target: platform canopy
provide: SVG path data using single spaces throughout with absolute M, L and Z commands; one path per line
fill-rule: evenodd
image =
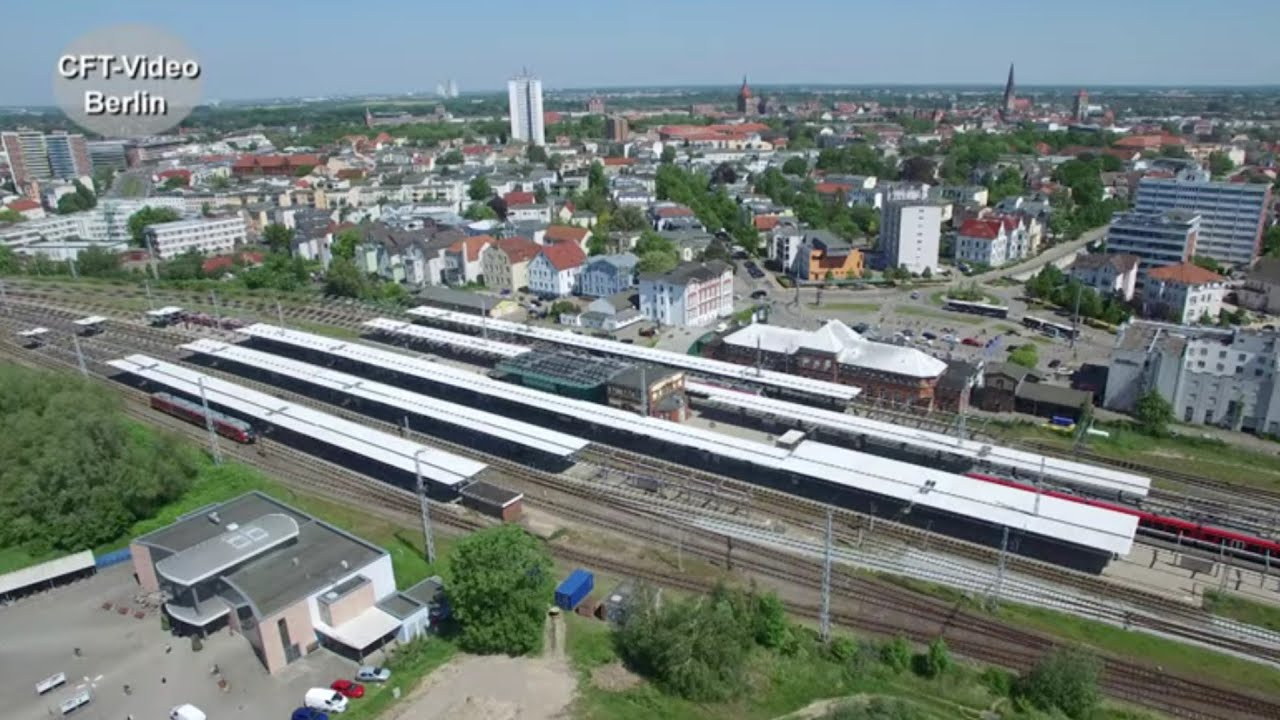
M 17 335 L 26 338 L 34 338 L 42 336 L 50 332 L 49 328 L 41 327 L 34 328 L 18 332 Z

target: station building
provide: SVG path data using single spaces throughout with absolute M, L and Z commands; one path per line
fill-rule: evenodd
M 224 629 L 243 636 L 269 672 L 274 673 L 323 646 L 357 660 L 393 639 L 407 640 L 429 627 L 431 615 L 441 609 L 419 600 L 412 587 L 401 594 L 396 588 L 390 555 L 383 549 L 256 491 L 196 511 L 168 526 L 136 538 L 130 546 L 135 575 L 143 590 L 163 597 L 163 609 L 177 634 L 206 635 Z
M 532 351 L 500 361 L 491 375 L 496 378 L 566 397 L 599 403 L 641 414 L 682 423 L 688 416 L 688 402 L 685 392 L 686 372 L 651 363 L 633 363 L 614 358 L 600 357 L 565 351 Z
M 745 365 L 758 365 L 765 369 L 859 387 L 864 400 L 877 401 L 923 409 L 933 407 L 939 381 L 947 368 L 946 363 L 914 348 L 869 341 L 840 321 L 832 320 L 816 331 L 806 331 L 758 323 L 749 325 L 708 345 L 704 352 L 717 359 Z

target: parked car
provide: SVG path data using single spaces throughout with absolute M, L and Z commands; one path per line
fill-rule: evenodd
M 906 337 L 913 337 L 914 331 L 909 328 L 905 328 L 900 332 Z
M 937 335 L 930 331 L 922 331 L 922 336 L 926 339 L 931 341 L 937 339 Z
M 866 322 L 854 324 L 851 329 L 860 334 L 866 334 L 869 328 L 869 326 Z
M 910 298 L 913 300 L 918 300 L 920 297 L 920 293 L 917 291 L 912 291 L 910 294 Z
M 363 685 L 353 681 L 345 679 L 340 679 L 333 682 L 330 687 L 348 698 L 355 699 L 363 697 L 365 693 L 365 689 Z
M 975 347 L 980 347 L 983 345 L 981 341 L 976 338 L 972 337 L 966 337 L 961 340 L 961 344 L 968 346 Z
M 1061 360 L 1055 358 L 1055 359 L 1050 360 L 1048 364 L 1048 368 L 1053 369 L 1059 367 L 1061 364 Z
M 328 688 L 311 688 L 304 694 L 304 705 L 309 708 L 323 710 L 328 712 L 339 713 L 345 712 L 349 702 L 347 698 L 340 693 Z
M 299 707 L 292 712 L 291 716 L 291 720 L 329 720 L 328 714 L 317 709 L 306 707 Z
M 355 677 L 356 681 L 371 682 L 387 682 L 391 675 L 391 671 L 383 667 L 369 666 L 361 666 L 357 671 Z
M 206 714 L 198 708 L 190 704 L 183 704 L 172 709 L 169 716 L 171 720 L 206 720 Z
M 751 298 L 756 299 L 762 299 L 768 296 L 768 291 L 763 289 L 752 291 Z

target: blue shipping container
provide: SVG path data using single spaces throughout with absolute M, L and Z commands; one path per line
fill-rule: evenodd
M 1053 416 L 1050 422 L 1055 425 L 1067 427 L 1074 425 L 1074 421 L 1068 417 L 1058 416 Z
M 555 592 L 555 604 L 564 610 L 571 611 L 579 605 L 590 593 L 594 587 L 594 577 L 591 572 L 581 569 L 575 569 L 557 588 Z

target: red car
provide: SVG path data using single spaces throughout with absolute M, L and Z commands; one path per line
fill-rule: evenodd
M 350 680 L 340 679 L 332 683 L 331 689 L 339 693 L 348 698 L 355 699 L 361 698 L 365 693 L 365 689 L 363 685 Z
M 961 343 L 966 346 L 981 347 L 982 343 L 977 338 L 971 337 L 967 337 L 962 339 Z

